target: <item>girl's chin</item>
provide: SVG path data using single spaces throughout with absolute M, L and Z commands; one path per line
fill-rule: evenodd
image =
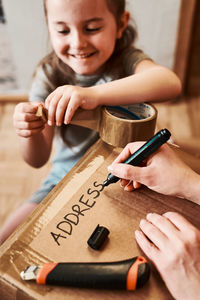
M 104 71 L 105 67 L 105 65 L 101 66 L 99 66 L 96 68 L 91 68 L 91 64 L 89 67 L 85 67 L 81 68 L 80 65 L 79 66 L 78 65 L 76 69 L 76 67 L 74 68 L 71 67 L 75 73 L 79 74 L 80 75 L 96 75 L 100 74 Z
M 100 73 L 98 68 L 96 71 L 96 69 L 94 70 L 82 69 L 76 68 L 78 69 L 74 68 L 73 70 L 76 74 L 83 75 L 96 75 Z
M 73 64 L 69 63 L 69 61 L 65 61 L 64 58 L 62 61 L 72 69 L 76 74 L 83 75 L 97 75 L 102 73 L 104 69 L 105 65 L 106 64 L 104 64 L 100 66 L 92 67 L 92 64 L 90 63 L 81 65 L 81 60 L 79 63 Z

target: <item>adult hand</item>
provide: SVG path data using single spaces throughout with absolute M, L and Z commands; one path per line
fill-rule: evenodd
M 170 147 L 166 143 L 162 146 L 152 155 L 146 161 L 144 166 L 137 167 L 126 164 L 120 163 L 125 160 L 132 154 L 140 147 L 145 143 L 141 142 L 136 142 L 128 144 L 107 170 L 112 173 L 118 177 L 122 178 L 121 183 L 125 190 L 130 191 L 138 187 L 142 184 L 153 190 L 163 194 L 176 196 L 181 197 L 187 197 L 191 200 L 196 201 L 195 195 L 192 194 L 195 193 L 195 186 L 200 186 L 200 176 L 196 173 L 180 159 Z
M 162 215 L 159 215 L 155 213 L 151 213 L 146 216 L 146 220 L 142 219 L 140 223 L 140 227 L 141 231 L 137 230 L 135 233 L 136 241 L 144 252 L 154 264 L 160 273 L 167 287 L 175 299 L 180 300 L 199 300 L 200 298 L 200 231 L 196 228 L 182 216 L 177 213 L 172 212 L 168 212 Z

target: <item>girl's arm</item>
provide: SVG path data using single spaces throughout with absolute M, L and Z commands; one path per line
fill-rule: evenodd
M 125 78 L 117 80 L 97 86 L 89 88 L 94 91 L 96 95 L 98 105 L 123 105 L 136 103 L 141 102 L 147 102 L 166 101 L 174 98 L 180 94 L 181 90 L 181 83 L 178 77 L 172 71 L 149 60 L 142 60 L 136 67 L 134 74 Z
M 20 137 L 20 147 L 22 155 L 24 159 L 27 163 L 33 167 L 38 168 L 42 167 L 48 160 L 51 153 L 53 136 L 54 134 L 54 128 L 49 126 L 50 125 L 46 124 L 45 127 L 42 132 L 40 132 L 30 137 L 26 138 Z
M 140 102 L 145 102 L 166 101 L 175 98 L 181 91 L 181 83 L 175 73 L 166 68 L 156 64 L 149 60 L 145 60 L 138 63 L 134 74 L 125 78 L 87 88 L 78 86 L 66 85 L 59 87 L 46 98 L 45 105 L 48 110 L 48 124 L 51 126 L 55 124 L 59 127 L 62 123 L 69 124 L 76 110 L 80 107 L 86 110 L 90 110 L 102 105 L 128 105 Z

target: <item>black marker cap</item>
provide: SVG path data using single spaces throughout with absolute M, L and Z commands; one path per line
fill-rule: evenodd
M 105 241 L 109 233 L 109 231 L 106 227 L 102 226 L 99 226 L 99 223 L 97 226 L 90 237 L 87 242 L 89 246 L 95 250 L 101 249 L 100 248 Z

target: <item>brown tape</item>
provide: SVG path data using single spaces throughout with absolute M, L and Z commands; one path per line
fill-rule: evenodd
M 46 122 L 48 118 L 47 117 L 47 113 L 43 105 L 39 105 L 36 112 L 36 116 L 41 118 L 44 122 Z
M 153 136 L 155 130 L 157 115 L 157 110 L 153 105 L 145 103 L 134 104 L 136 105 L 126 106 L 121 107 L 127 109 L 139 118 L 139 120 L 129 119 L 125 119 L 112 114 L 109 110 L 109 108 L 103 107 L 99 107 L 95 110 L 87 111 L 79 109 L 74 116 L 71 123 L 75 125 L 79 125 L 85 127 L 98 131 L 100 136 L 103 141 L 110 145 L 117 147 L 123 147 L 130 142 L 142 140 L 147 140 Z

